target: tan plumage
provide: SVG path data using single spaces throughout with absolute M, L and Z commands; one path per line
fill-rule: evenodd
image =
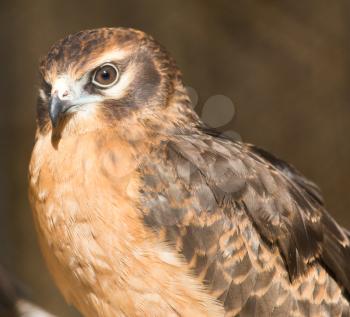
M 86 316 L 256 316 L 349 316 L 350 269 L 345 264 L 350 261 L 349 234 L 335 223 L 325 210 L 317 188 L 287 164 L 254 147 L 220 138 L 205 128 L 193 111 L 174 61 L 152 38 L 139 31 L 128 29 L 100 29 L 77 33 L 57 43 L 51 50 L 41 66 L 42 86 L 38 103 L 38 129 L 30 167 L 30 198 L 42 250 L 54 279 L 68 301 L 73 304 Z M 99 73 L 104 87 L 93 82 Z M 105 83 L 101 69 L 108 72 Z M 115 75 L 115 82 L 110 80 Z

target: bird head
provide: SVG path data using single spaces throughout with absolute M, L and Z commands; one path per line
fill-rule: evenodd
M 103 28 L 99 29 L 82 31 L 58 41 L 51 49 L 40 65 L 41 86 L 39 92 L 37 119 L 40 131 L 53 131 L 57 129 L 63 129 L 69 120 L 78 122 L 90 117 L 89 125 L 94 125 L 94 120 L 101 120 L 108 121 L 115 125 L 124 118 L 137 115 L 144 116 L 151 114 L 155 117 L 170 105 L 169 101 L 175 96 L 182 96 L 186 103 L 190 102 L 181 81 L 181 74 L 172 58 L 152 37 L 138 30 L 122 28 Z

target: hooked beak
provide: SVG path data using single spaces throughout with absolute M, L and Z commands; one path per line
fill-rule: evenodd
M 56 127 L 62 115 L 74 105 L 70 100 L 63 100 L 59 98 L 58 94 L 54 94 L 51 98 L 49 104 L 49 114 L 52 124 L 53 127 Z

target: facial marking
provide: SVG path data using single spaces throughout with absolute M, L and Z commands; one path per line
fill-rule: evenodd
M 51 125 L 46 128 L 54 128 L 60 119 L 64 117 L 66 113 L 84 112 L 83 116 L 92 114 L 97 116 L 103 114 L 103 118 L 118 120 L 136 111 L 146 111 L 148 106 L 164 106 L 167 101 L 167 94 L 172 93 L 170 76 L 163 76 L 168 68 L 173 75 L 177 68 L 158 44 L 150 37 L 141 32 L 128 29 L 101 29 L 84 31 L 71 35 L 55 44 L 41 64 L 42 88 L 39 92 L 41 102 L 38 103 L 38 111 L 39 125 L 43 126 L 51 120 Z M 94 75 L 99 68 L 105 65 L 109 64 L 116 69 L 116 80 L 103 85 L 100 77 L 97 85 Z M 82 116 L 75 114 L 68 119 L 77 122 Z M 44 87 L 46 82 L 48 90 Z
M 79 78 L 88 72 L 93 70 L 102 65 L 105 63 L 114 63 L 119 64 L 117 63 L 122 62 L 126 59 L 131 55 L 131 51 L 129 50 L 119 49 L 115 49 L 108 51 L 104 53 L 99 56 L 93 57 L 87 62 L 86 63 L 83 68 L 77 69 L 74 70 L 75 74 L 76 77 Z
M 128 87 L 130 87 L 131 83 L 134 81 L 136 72 L 137 72 L 137 68 L 135 64 L 131 64 L 125 71 L 125 72 L 120 75 L 120 79 L 119 80 L 116 84 L 109 88 L 105 89 L 101 89 L 101 94 L 112 99 L 120 99 L 126 95 L 128 91 Z
M 103 97 L 99 95 L 91 94 L 84 89 L 86 84 L 89 80 L 89 75 L 87 74 L 78 80 L 74 80 L 71 75 L 65 74 L 58 77 L 56 81 L 53 83 L 52 88 L 51 96 L 57 95 L 59 99 L 64 101 L 68 101 L 73 105 L 65 112 L 71 113 L 83 110 L 86 112 L 89 112 L 87 108 L 92 108 L 99 103 L 103 101 Z

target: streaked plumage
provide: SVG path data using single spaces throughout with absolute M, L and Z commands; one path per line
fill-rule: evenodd
M 38 130 L 30 168 L 30 197 L 43 253 L 56 282 L 68 301 L 72 303 L 86 316 L 243 316 L 349 316 L 350 272 L 350 234 L 334 221 L 326 211 L 318 188 L 293 168 L 264 151 L 253 146 L 223 138 L 206 128 L 193 111 L 178 69 L 165 50 L 148 35 L 131 29 L 100 29 L 80 32 L 56 43 L 41 65 L 42 85 L 38 105 Z M 102 88 L 93 84 L 97 72 L 110 64 L 115 65 L 117 81 L 109 86 L 108 79 Z

